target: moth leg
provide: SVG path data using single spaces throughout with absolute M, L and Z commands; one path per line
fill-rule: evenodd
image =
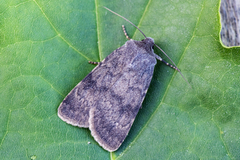
M 127 33 L 124 25 L 122 25 L 122 28 L 125 35 L 128 40 L 132 39 L 128 36 L 128 34 Z
M 168 66 L 178 71 L 180 71 L 180 70 L 171 64 L 163 60 L 162 61 L 163 63 Z
M 171 64 L 165 61 L 159 56 L 155 54 L 154 53 L 155 58 L 162 62 L 166 65 L 178 71 L 180 71 L 178 68 Z
M 101 62 L 99 62 L 87 61 L 91 64 L 92 64 L 96 65 L 100 63 Z

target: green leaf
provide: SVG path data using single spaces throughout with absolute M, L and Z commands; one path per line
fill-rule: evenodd
M 5 0 L 0 3 L 0 126 L 0 158 L 5 159 L 141 159 L 240 159 L 239 153 L 240 149 L 240 85 L 239 81 L 240 73 L 240 63 L 239 48 L 226 49 L 222 47 L 219 41 L 220 22 L 219 13 L 219 0 L 202 0 L 186 1 L 182 0 L 162 1 L 102 1 L 59 1 L 35 0 L 31 1 L 17 0 Z M 129 35 L 135 40 L 140 40 L 144 37 L 132 26 L 127 22 L 106 10 L 101 6 L 106 6 L 130 20 L 140 28 L 146 35 L 155 39 L 155 43 L 161 47 L 172 59 L 178 66 L 192 87 L 191 89 L 179 73 L 159 62 L 156 66 L 153 78 L 142 108 L 137 116 L 128 136 L 117 152 L 110 153 L 101 148 L 93 139 L 89 130 L 72 126 L 62 121 L 57 115 L 57 108 L 67 94 L 78 83 L 95 67 L 87 61 L 101 61 L 114 50 L 123 45 L 127 41 L 120 26 L 124 24 Z M 155 54 L 163 54 L 155 48 Z

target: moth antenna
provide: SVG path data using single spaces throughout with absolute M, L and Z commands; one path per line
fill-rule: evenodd
M 164 54 L 172 63 L 176 68 L 176 70 L 180 72 L 180 71 L 177 67 L 176 65 L 171 59 L 160 47 L 155 44 L 154 44 L 163 54 L 164 52 Z
M 154 43 L 155 46 L 162 51 L 165 55 L 172 63 L 175 67 L 171 67 L 177 70 L 183 78 L 188 84 L 190 87 L 191 88 L 192 88 L 190 84 L 189 83 L 182 74 L 181 72 L 176 65 L 166 53 L 158 46 Z M 122 18 L 127 21 L 140 31 L 145 38 L 147 38 L 145 34 L 134 24 L 129 20 L 126 18 L 113 11 L 108 8 L 104 6 L 103 6 L 104 8 L 116 15 Z M 158 56 L 155 57 L 161 61 L 163 61 L 162 58 L 161 58 Z M 124 33 L 126 33 L 125 29 L 123 26 Z M 125 37 L 129 38 L 128 36 Z M 166 62 L 165 64 L 167 64 Z
M 127 21 L 131 24 L 141 32 L 145 38 L 147 38 L 145 34 L 135 25 L 129 20 L 126 18 L 113 11 L 108 8 L 104 6 L 103 5 L 104 8 L 116 15 L 122 18 Z
M 163 54 L 164 52 L 164 54 L 172 63 L 175 67 L 171 67 L 178 71 L 183 78 L 188 84 L 190 87 L 191 88 L 192 88 L 188 81 L 186 79 L 176 65 L 171 59 L 160 47 L 155 44 L 154 44 Z M 162 58 L 157 55 L 156 54 L 156 58 L 160 60 L 161 61 L 163 61 Z

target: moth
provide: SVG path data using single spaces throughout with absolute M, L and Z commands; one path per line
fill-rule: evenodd
M 141 41 L 137 41 L 133 40 L 128 37 L 123 26 L 123 30 L 129 40 L 122 46 L 114 51 L 101 62 L 80 82 L 72 90 L 65 98 L 58 108 L 58 116 L 64 121 L 74 126 L 89 128 L 94 139 L 107 151 L 112 152 L 118 149 L 128 134 L 131 127 L 138 112 L 142 105 L 142 103 L 149 87 L 153 74 L 154 68 L 158 60 L 162 61 L 167 65 L 175 69 L 180 72 L 178 68 L 162 60 L 162 58 L 155 54 L 152 47 L 156 46 L 161 50 L 157 45 L 155 45 L 153 39 L 144 35 L 140 29 L 127 19 L 105 7 L 109 11 L 123 18 L 135 26 L 146 38 Z

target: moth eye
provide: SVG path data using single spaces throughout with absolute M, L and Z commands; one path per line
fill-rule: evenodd
M 154 46 L 152 46 L 152 49 L 154 49 Z

